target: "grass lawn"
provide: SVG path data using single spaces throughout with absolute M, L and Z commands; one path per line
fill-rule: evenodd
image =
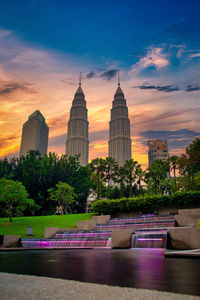
M 91 220 L 91 219 L 94 214 L 90 213 L 84 213 L 86 214 L 82 214 L 60 215 L 43 216 L 25 217 L 15 217 L 14 216 L 13 221 L 12 225 L 9 221 L 9 218 L 0 218 L 0 235 L 18 235 L 22 237 L 28 237 L 26 236 L 27 228 L 28 226 L 32 226 L 33 230 L 33 237 L 40 238 L 44 237 L 44 231 L 45 227 L 49 227 L 70 228 L 75 228 L 78 221 L 87 220 Z

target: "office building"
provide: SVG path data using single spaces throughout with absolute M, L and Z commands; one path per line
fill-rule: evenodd
M 156 139 L 158 140 L 149 140 L 147 144 L 149 148 L 148 155 L 149 165 L 150 167 L 151 163 L 157 159 L 164 161 L 166 161 L 167 160 L 169 156 L 168 149 L 168 145 L 167 140 L 162 140 Z
M 87 165 L 88 163 L 89 141 L 88 138 L 88 128 L 89 124 L 87 114 L 87 110 L 86 105 L 85 96 L 81 87 L 81 80 L 80 78 L 79 86 L 75 94 L 70 112 L 70 117 L 68 123 L 68 128 L 66 144 L 66 154 L 70 156 L 80 155 L 80 164 L 83 166 Z
M 127 160 L 131 160 L 131 149 L 130 126 L 130 121 L 128 115 L 128 108 L 126 104 L 126 100 L 123 92 L 120 86 L 120 82 L 118 80 L 118 87 L 115 93 L 113 102 L 112 103 L 111 115 L 111 119 L 109 123 L 109 140 L 108 145 L 109 151 L 109 156 L 114 158 L 118 162 L 119 166 L 123 166 Z
M 47 153 L 48 140 L 49 128 L 45 122 L 45 119 L 38 109 L 36 111 L 31 114 L 28 118 L 28 119 L 23 125 L 21 143 L 20 156 L 26 156 L 28 151 L 32 150 L 36 151 L 37 149 L 43 155 Z

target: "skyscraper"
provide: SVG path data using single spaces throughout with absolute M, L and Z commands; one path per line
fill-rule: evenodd
M 159 159 L 163 161 L 165 161 L 167 160 L 169 156 L 168 149 L 168 145 L 167 140 L 162 140 L 156 139 L 158 140 L 149 140 L 147 144 L 148 144 L 149 148 L 148 154 L 149 164 L 150 167 L 151 163 L 157 159 Z
M 120 86 L 119 78 L 118 80 L 118 87 L 115 93 L 113 102 L 112 103 L 111 116 L 111 120 L 109 123 L 109 140 L 108 144 L 109 152 L 109 156 L 114 158 L 120 166 L 123 166 L 127 160 L 131 159 L 131 149 L 130 126 L 130 121 L 128 117 L 128 109 L 126 105 L 126 99 L 124 98 L 124 94 Z
M 48 139 L 49 128 L 45 122 L 45 119 L 38 109 L 36 111 L 31 114 L 28 118 L 28 119 L 23 125 L 21 143 L 20 156 L 26 156 L 27 152 L 31 150 L 38 150 L 43 155 L 47 153 Z
M 85 96 L 81 87 L 81 79 L 80 77 L 79 86 L 75 94 L 70 112 L 70 117 L 68 123 L 68 130 L 66 144 L 66 154 L 72 156 L 79 154 L 80 154 L 80 163 L 83 167 L 84 166 L 88 164 L 89 140 L 88 142 L 88 127 L 89 123 L 87 119 L 87 110 L 86 105 Z

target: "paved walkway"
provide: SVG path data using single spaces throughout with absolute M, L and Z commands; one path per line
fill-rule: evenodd
M 65 299 L 70 300 L 116 300 L 120 299 L 125 300 L 163 300 L 200 300 L 200 297 L 173 293 L 141 289 L 119 287 L 79 282 L 67 280 L 44 277 L 40 277 L 24 275 L 20 275 L 4 273 L 0 273 L 0 299 L 3 300 L 55 300 L 61 300 Z
M 170 250 L 166 250 L 164 254 L 166 258 L 167 257 L 188 257 L 195 258 L 193 257 L 200 258 L 200 249 L 195 249 L 193 250 L 176 250 L 178 251 Z

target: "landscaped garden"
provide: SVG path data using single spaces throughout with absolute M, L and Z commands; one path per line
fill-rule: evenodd
M 27 237 L 26 232 L 27 234 L 27 227 L 32 227 L 34 236 L 36 238 L 40 238 L 44 237 L 44 231 L 46 227 L 72 228 L 75 228 L 78 221 L 88 220 L 92 220 L 91 219 L 94 214 L 90 213 L 86 214 L 82 214 L 60 215 L 39 216 L 29 217 L 14 217 L 12 223 L 10 223 L 9 218 L 0 218 L 0 235 L 18 235 L 22 237 Z

